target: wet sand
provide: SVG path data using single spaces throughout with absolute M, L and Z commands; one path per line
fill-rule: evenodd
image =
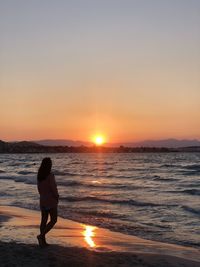
M 152 241 L 111 231 L 104 229 L 74 222 L 70 220 L 59 218 L 55 227 L 47 236 L 47 241 L 52 245 L 42 249 L 38 246 L 36 237 L 39 231 L 38 226 L 40 219 L 40 212 L 15 207 L 5 206 L 0 206 L 0 214 L 1 222 L 0 235 L 1 239 L 0 246 L 1 255 L 0 258 L 1 266 L 71 266 L 75 267 L 84 266 L 90 267 L 95 266 L 131 266 L 156 267 L 171 266 L 176 267 L 180 266 L 191 267 L 200 267 L 200 249 L 192 248 Z

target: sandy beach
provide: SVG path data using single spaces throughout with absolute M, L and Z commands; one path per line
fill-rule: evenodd
M 147 240 L 132 236 L 123 234 L 92 226 L 81 224 L 70 220 L 59 218 L 57 225 L 47 236 L 47 241 L 52 245 L 42 249 L 38 246 L 36 237 L 38 233 L 39 216 L 39 212 L 10 206 L 0 206 L 1 230 L 1 240 L 0 244 L 1 256 L 1 266 L 78 266 L 128 266 L 154 267 L 170 266 L 179 267 L 177 266 L 200 267 L 200 250 L 195 248 L 186 247 Z

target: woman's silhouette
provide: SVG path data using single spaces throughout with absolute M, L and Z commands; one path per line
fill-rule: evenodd
M 51 173 L 52 163 L 51 159 L 47 157 L 43 159 L 40 167 L 38 171 L 37 180 L 38 191 L 40 195 L 40 204 L 41 214 L 40 233 L 37 237 L 40 247 L 44 247 L 48 245 L 46 242 L 45 236 L 53 227 L 57 221 L 57 209 L 59 196 L 56 183 L 55 178 L 53 173 Z M 47 223 L 49 215 L 50 215 L 50 221 Z

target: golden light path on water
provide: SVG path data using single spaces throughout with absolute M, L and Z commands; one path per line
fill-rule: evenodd
M 93 248 L 96 246 L 95 241 L 94 243 L 93 237 L 95 236 L 95 232 L 94 231 L 96 228 L 97 227 L 85 225 L 85 230 L 81 233 L 83 233 L 84 239 L 89 246 Z

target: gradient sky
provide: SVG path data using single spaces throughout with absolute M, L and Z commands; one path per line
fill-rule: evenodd
M 61 138 L 79 140 L 88 140 L 97 132 L 105 134 L 108 141 L 133 141 L 147 139 L 159 139 L 172 137 L 179 138 L 195 138 L 200 139 L 200 0 L 194 0 L 58 0 L 0 0 L 0 7 L 0 114 L 0 139 L 7 140 L 29 140 L 49 138 Z

